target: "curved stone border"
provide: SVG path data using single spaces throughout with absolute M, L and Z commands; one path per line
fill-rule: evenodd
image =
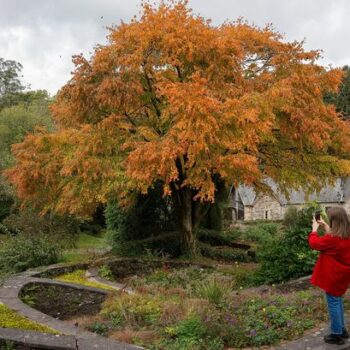
M 99 269 L 97 268 L 89 268 L 86 273 L 86 278 L 89 280 L 87 281 L 96 282 L 107 285 L 115 289 L 115 290 L 119 290 L 125 292 L 129 294 L 134 294 L 134 291 L 130 288 L 128 287 L 124 284 L 116 282 L 113 282 L 99 276 Z
M 0 301 L 8 307 L 31 320 L 45 325 L 56 330 L 66 336 L 73 336 L 76 343 L 75 349 L 85 349 L 132 350 L 139 350 L 143 348 L 137 346 L 126 344 L 102 337 L 95 334 L 70 325 L 63 321 L 58 320 L 52 317 L 30 307 L 21 301 L 19 297 L 19 293 L 23 287 L 30 283 L 42 283 L 59 286 L 68 286 L 72 288 L 91 291 L 103 294 L 109 293 L 102 289 L 70 283 L 52 280 L 47 278 L 36 277 L 46 274 L 50 275 L 60 271 L 58 274 L 68 270 L 72 271 L 83 267 L 81 264 L 67 266 L 55 265 L 43 269 L 27 271 L 23 273 L 15 275 L 6 280 L 0 288 Z M 26 331 L 14 329 L 8 331 L 9 335 L 17 332 L 19 337 L 25 337 Z M 44 342 L 47 338 L 45 333 L 34 332 L 37 336 L 37 340 L 41 338 Z M 88 263 L 83 266 L 88 268 Z M 51 339 L 55 339 L 50 336 Z
M 57 335 L 42 333 L 34 331 L 17 329 L 9 328 L 0 328 L 0 346 L 2 350 L 1 341 L 8 341 L 16 345 L 31 347 L 38 347 L 48 349 L 55 349 L 74 350 L 78 349 L 77 339 L 73 336 L 67 335 Z

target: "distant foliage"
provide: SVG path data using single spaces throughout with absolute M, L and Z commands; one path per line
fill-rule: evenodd
M 283 223 L 286 228 L 290 228 L 294 226 L 295 225 L 295 221 L 298 216 L 298 209 L 295 207 L 289 207 L 285 213 L 283 220 Z
M 20 82 L 15 79 L 15 70 L 22 67 L 18 64 L 12 63 L 10 71 L 4 72 L 4 63 L 0 57 L 0 172 L 12 165 L 15 162 L 11 152 L 12 145 L 21 142 L 28 133 L 32 133 L 38 127 L 43 127 L 51 131 L 53 127 L 52 119 L 49 112 L 49 105 L 50 99 L 47 92 L 42 90 L 22 92 L 17 85 Z M 13 190 L 2 175 L 0 175 L 0 222 L 13 212 L 18 201 Z
M 12 190 L 4 178 L 0 175 L 0 223 L 11 213 L 12 207 L 15 202 L 15 198 L 14 194 Z
M 343 119 L 350 120 L 350 66 L 343 66 L 344 77 L 339 87 L 339 93 L 330 93 L 326 94 L 325 99 L 326 103 L 331 103 L 335 105 L 338 112 L 340 112 Z
M 61 251 L 58 245 L 50 240 L 46 237 L 39 235 L 35 237 L 32 237 L 24 235 L 17 235 L 19 236 L 12 237 L 4 243 L 0 248 L 0 274 L 11 272 L 13 273 L 24 271 L 30 268 L 58 263 L 60 257 Z
M 119 206 L 117 201 L 110 201 L 106 207 L 105 214 L 107 229 L 112 232 L 113 240 L 123 242 L 145 239 L 158 236 L 166 232 L 173 231 L 176 229 L 176 221 L 174 217 L 174 212 L 172 203 L 170 197 L 162 198 L 162 184 L 158 184 L 150 189 L 146 195 L 138 195 L 133 205 L 128 208 L 123 208 Z
M 280 232 L 280 224 L 276 223 L 271 223 L 259 222 L 254 225 L 250 225 L 245 228 L 242 232 L 240 238 L 244 241 L 257 243 L 261 244 L 271 240 L 277 237 Z
M 165 233 L 154 237 L 150 237 L 142 240 L 124 241 L 120 241 L 116 232 L 116 239 L 112 242 L 113 248 L 113 252 L 120 255 L 129 256 L 151 255 L 156 256 L 164 256 L 177 257 L 181 254 L 180 245 L 177 232 L 171 233 Z
M 0 110 L 0 168 L 4 169 L 13 164 L 13 157 L 11 153 L 11 148 L 13 144 L 22 142 L 26 135 L 34 132 L 37 127 L 45 128 L 51 132 L 53 129 L 53 123 L 49 111 L 49 104 L 50 100 L 46 91 L 42 91 L 29 91 L 18 96 L 19 102 L 14 105 L 8 107 Z
M 273 283 L 285 281 L 294 278 L 302 277 L 311 273 L 317 258 L 319 252 L 311 250 L 308 244 L 308 235 L 311 231 L 311 227 L 312 217 L 315 211 L 318 207 L 313 203 L 301 210 L 297 211 L 293 221 L 288 213 L 289 221 L 289 225 L 284 234 L 276 239 L 264 242 L 258 253 L 259 260 L 261 263 L 261 268 L 258 274 L 257 280 L 262 283 Z
M 62 216 L 53 214 L 41 216 L 37 210 L 29 207 L 25 207 L 20 210 L 18 210 L 10 215 L 3 221 L 3 225 L 11 232 L 19 232 L 27 236 L 32 236 L 34 237 L 41 234 L 51 240 L 55 240 L 57 242 L 63 247 L 72 247 L 75 243 L 79 232 L 80 220 L 65 214 Z

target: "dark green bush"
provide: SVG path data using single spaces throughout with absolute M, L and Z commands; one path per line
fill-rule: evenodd
M 135 256 L 144 255 L 150 253 L 157 255 L 170 255 L 171 257 L 175 257 L 180 255 L 180 244 L 179 235 L 176 231 L 172 233 L 167 233 L 154 237 L 150 237 L 142 240 L 126 241 L 120 241 L 114 242 L 113 249 L 114 253 L 126 256 Z
M 13 206 L 15 202 L 15 197 L 9 185 L 8 184 L 0 174 L 0 223 L 8 216 L 10 215 Z
M 10 228 L 5 225 L 0 223 L 0 234 L 9 235 L 16 235 L 20 233 L 20 231 L 14 228 Z
M 275 237 L 279 232 L 279 230 L 280 224 L 269 222 L 259 222 L 254 225 L 250 225 L 245 228 L 242 232 L 241 234 L 241 238 L 243 241 L 259 243 L 260 244 L 269 241 Z
M 225 232 L 220 232 L 215 230 L 201 229 L 198 232 L 198 237 L 199 241 L 213 245 L 229 245 L 240 237 L 241 233 L 242 232 L 238 230 L 234 230 Z
M 3 223 L 12 234 L 22 233 L 26 236 L 31 236 L 35 237 L 42 234 L 59 243 L 63 248 L 69 248 L 75 245 L 79 232 L 80 220 L 68 215 L 61 216 L 48 214 L 43 216 L 39 215 L 39 212 L 32 208 L 26 207 L 21 210 L 18 210 L 7 217 L 3 222 Z
M 173 327 L 168 327 L 166 331 L 167 335 L 169 338 L 162 342 L 161 347 L 170 350 L 183 350 L 187 349 L 200 350 L 220 350 L 224 349 L 224 343 L 220 337 L 211 335 L 209 330 L 207 328 L 206 324 L 202 321 L 198 315 L 194 314 L 188 317 L 188 318 L 181 321 Z
M 289 208 L 288 208 L 284 216 L 283 223 L 286 228 L 289 228 L 295 225 L 295 219 L 298 215 L 298 209 L 295 207 L 291 207 Z
M 317 208 L 316 204 L 311 204 L 303 209 L 298 211 L 294 217 L 294 221 L 290 220 L 290 225 L 282 236 L 275 239 L 266 241 L 261 247 L 258 252 L 258 257 L 261 264 L 261 268 L 256 276 L 258 282 L 265 283 L 275 283 L 289 280 L 289 279 L 301 277 L 310 274 L 312 271 L 319 252 L 311 250 L 308 244 L 308 235 L 311 230 L 311 225 L 313 213 Z
M 60 257 L 61 251 L 58 245 L 49 240 L 42 235 L 36 237 L 23 235 L 17 235 L 19 236 L 12 237 L 3 244 L 0 249 L 0 273 L 17 272 L 25 271 L 26 269 L 58 263 Z
M 163 233 L 176 230 L 176 221 L 170 197 L 163 198 L 163 186 L 158 182 L 154 187 L 150 188 L 146 195 L 140 194 L 137 197 L 133 206 L 129 208 L 121 208 L 116 201 L 109 202 L 105 210 L 105 217 L 108 230 L 115 233 L 111 236 L 116 240 L 122 242 L 140 240 L 157 236 Z
M 251 262 L 253 259 L 248 253 L 247 251 L 240 249 L 236 248 L 224 247 L 214 247 L 208 244 L 200 243 L 200 251 L 203 256 L 217 260 L 221 260 L 231 262 L 236 262 L 234 261 L 243 262 Z

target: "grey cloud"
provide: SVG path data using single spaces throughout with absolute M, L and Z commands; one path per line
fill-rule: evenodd
M 0 0 L 0 57 L 17 60 L 24 65 L 24 80 L 35 88 L 46 88 L 53 94 L 69 79 L 72 69 L 71 56 L 81 52 L 88 55 L 96 44 L 105 42 L 107 33 L 106 26 L 120 23 L 121 19 L 127 21 L 140 10 L 140 0 Z M 306 49 L 324 49 L 323 65 L 331 63 L 336 66 L 350 63 L 350 46 L 347 45 L 350 23 L 347 19 L 350 13 L 350 2 L 346 0 L 224 0 L 190 0 L 190 5 L 196 13 L 212 19 L 214 24 L 218 25 L 227 19 L 234 20 L 241 16 L 260 26 L 271 22 L 277 30 L 285 35 L 287 40 L 301 40 L 306 38 Z

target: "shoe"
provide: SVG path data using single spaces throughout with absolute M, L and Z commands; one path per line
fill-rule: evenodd
M 324 341 L 329 344 L 335 344 L 340 345 L 345 344 L 344 340 L 342 336 L 342 335 L 333 334 L 329 334 L 324 337 Z
M 340 336 L 345 339 L 348 338 L 349 338 L 349 334 L 347 330 L 344 328 L 343 331 L 342 335 Z

